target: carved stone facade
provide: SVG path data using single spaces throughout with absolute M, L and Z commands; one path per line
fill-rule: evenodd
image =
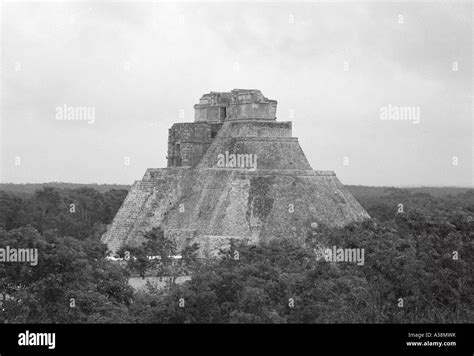
M 276 120 L 276 113 L 277 101 L 269 99 L 263 96 L 259 90 L 235 89 L 230 92 L 212 92 L 208 94 L 204 94 L 201 98 L 198 104 L 194 105 L 195 113 L 195 122 L 203 121 L 208 122 L 222 122 L 228 119 L 255 119 Z
M 195 113 L 195 123 L 176 123 L 169 129 L 167 163 L 167 167 L 195 167 L 201 160 L 220 129 L 224 121 L 240 120 L 238 121 L 253 120 L 243 125 L 234 126 L 232 135 L 238 137 L 279 136 L 291 137 L 291 122 L 275 123 L 270 124 L 267 120 L 275 121 L 277 101 L 265 98 L 259 90 L 234 89 L 230 92 L 212 92 L 201 97 L 198 104 L 194 105 Z
M 207 149 L 217 134 L 223 124 L 204 122 L 196 122 L 194 123 L 179 123 L 175 124 L 169 129 L 168 142 L 168 153 L 167 158 L 168 162 L 167 167 L 177 167 L 188 166 L 192 167 L 196 166 L 204 155 Z

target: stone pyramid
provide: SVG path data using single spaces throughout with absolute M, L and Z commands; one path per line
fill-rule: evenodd
M 323 224 L 330 227 L 339 226 L 369 218 L 367 213 L 338 179 L 333 171 L 316 171 L 312 169 L 303 152 L 296 137 L 292 137 L 292 122 L 276 122 L 277 101 L 266 99 L 259 90 L 234 89 L 230 92 L 213 92 L 204 95 L 195 106 L 195 121 L 191 123 L 176 123 L 169 130 L 168 143 L 167 168 L 149 168 L 141 180 L 134 183 L 116 216 L 102 239 L 111 252 L 115 252 L 125 244 L 136 245 L 143 241 L 143 234 L 153 227 L 161 226 L 167 236 L 174 238 L 180 248 L 197 241 L 204 256 L 211 256 L 221 248 L 228 246 L 230 239 L 247 239 L 251 244 L 278 238 L 292 238 L 303 241 L 312 223 Z

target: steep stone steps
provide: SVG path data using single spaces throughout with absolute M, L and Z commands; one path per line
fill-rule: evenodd
M 143 206 L 153 191 L 152 188 L 152 183 L 147 181 L 136 181 L 132 187 L 112 223 L 109 227 L 102 240 L 105 243 L 109 246 L 109 250 L 115 251 L 123 245 L 130 231 L 133 227 L 138 217 L 141 213 Z

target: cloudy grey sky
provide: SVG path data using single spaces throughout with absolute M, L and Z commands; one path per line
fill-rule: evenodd
M 166 167 L 167 131 L 174 122 L 193 121 L 193 106 L 202 94 L 212 91 L 229 91 L 234 88 L 258 88 L 267 97 L 278 100 L 277 119 L 293 121 L 293 130 L 314 170 L 334 170 L 344 184 L 383 185 L 471 186 L 473 182 L 472 67 L 472 4 L 468 2 L 413 3 L 399 2 L 305 2 L 218 3 L 206 2 L 131 2 L 5 2 L 2 11 L 2 84 L 1 181 L 14 183 L 59 181 L 83 183 L 130 183 L 142 177 L 147 167 Z M 91 106 L 95 111 L 95 122 L 57 120 L 57 107 Z M 388 105 L 419 109 L 419 122 L 382 120 L 381 113 Z

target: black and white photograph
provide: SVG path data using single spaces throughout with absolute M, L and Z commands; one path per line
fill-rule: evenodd
M 444 353 L 473 355 L 474 349 L 474 249 L 473 2 L 469 0 L 424 1 L 156 0 L 0 0 L 0 355 L 69 352 L 211 352 L 236 351 Z

